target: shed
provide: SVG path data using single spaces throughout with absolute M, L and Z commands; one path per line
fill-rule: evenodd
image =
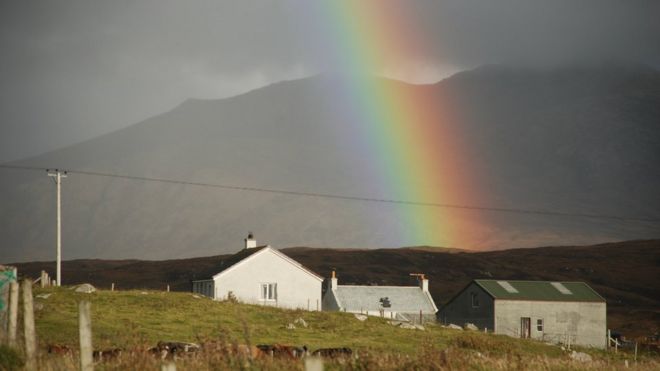
M 606 348 L 606 300 L 584 282 L 517 281 L 507 280 L 474 280 L 445 304 L 438 313 L 441 323 L 463 325 L 471 323 L 479 328 L 515 337 L 529 338 L 558 343 L 568 343 L 599 348 Z

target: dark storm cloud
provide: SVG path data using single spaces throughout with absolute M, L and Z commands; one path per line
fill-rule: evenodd
M 64 1 L 3 1 L 0 5 L 0 121 L 0 161 L 13 159 L 51 149 L 121 127 L 168 109 L 189 97 L 216 98 L 228 96 L 279 80 L 300 77 L 317 72 L 330 57 L 324 44 L 329 41 L 318 21 L 309 18 L 308 6 L 324 7 L 317 2 L 297 1 Z M 660 65 L 660 1 L 595 0 L 591 1 L 532 1 L 528 0 L 484 1 L 462 0 L 457 1 L 405 1 L 412 29 L 408 33 L 419 38 L 408 51 L 409 59 L 404 63 L 384 60 L 373 69 L 384 71 L 395 77 L 420 81 L 436 79 L 452 71 L 488 63 L 551 64 L 574 60 L 608 58 L 634 60 Z M 389 1 L 378 1 L 378 6 L 395 6 Z

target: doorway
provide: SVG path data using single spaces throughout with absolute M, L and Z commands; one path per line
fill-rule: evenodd
M 529 317 L 521 317 L 521 326 L 520 337 L 523 338 L 530 338 L 531 322 L 531 318 Z

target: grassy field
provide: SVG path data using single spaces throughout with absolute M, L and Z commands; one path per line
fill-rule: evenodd
M 301 346 L 305 345 L 311 350 L 330 347 L 350 347 L 360 356 L 349 360 L 326 362 L 326 368 L 333 369 L 567 369 L 619 369 L 627 358 L 632 362 L 630 354 L 620 353 L 616 355 L 602 351 L 584 350 L 594 357 L 594 362 L 582 363 L 571 360 L 567 352 L 557 346 L 496 335 L 448 329 L 429 323 L 424 330 L 403 329 L 392 325 L 385 319 L 370 317 L 365 321 L 359 321 L 352 314 L 287 310 L 228 302 L 217 302 L 188 293 L 155 291 L 100 291 L 90 294 L 77 293 L 67 288 L 35 289 L 36 327 L 42 356 L 40 369 L 68 369 L 76 366 L 75 356 L 56 356 L 46 354 L 47 345 L 58 344 L 78 348 L 77 303 L 82 300 L 91 301 L 94 349 L 122 348 L 136 351 L 109 362 L 97 365 L 101 369 L 158 369 L 163 361 L 140 351 L 153 346 L 159 341 L 174 341 L 222 344 L 217 352 L 204 352 L 196 357 L 177 360 L 178 369 L 226 369 L 231 368 L 264 369 L 303 369 L 304 362 L 299 360 L 255 359 L 226 351 L 234 344 L 283 344 Z M 642 357 L 639 368 L 659 368 L 660 364 L 655 358 Z M 287 325 L 300 318 L 308 324 L 306 328 L 298 324 L 295 329 L 287 329 Z M 38 297 L 44 294 L 51 294 L 46 298 Z

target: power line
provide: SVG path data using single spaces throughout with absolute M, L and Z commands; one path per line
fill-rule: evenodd
M 153 182 L 223 189 L 230 190 L 280 194 L 294 196 L 323 198 L 365 202 L 397 204 L 416 206 L 434 207 L 456 209 L 497 212 L 564 217 L 577 217 L 623 221 L 639 222 L 660 223 L 660 219 L 654 218 L 628 217 L 613 215 L 589 213 L 574 213 L 557 211 L 514 208 L 490 207 L 483 206 L 428 202 L 352 196 L 311 192 L 307 192 L 244 186 L 237 186 L 161 178 L 127 175 L 81 170 L 68 170 L 68 174 L 78 174 L 83 175 L 124 179 L 140 181 Z M 49 169 L 36 167 L 15 165 L 0 165 L 0 168 L 34 171 L 43 171 Z

